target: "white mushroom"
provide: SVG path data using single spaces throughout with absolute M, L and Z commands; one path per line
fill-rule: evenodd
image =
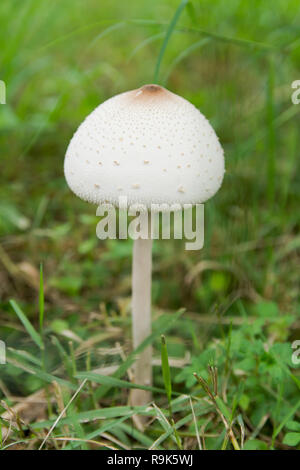
M 122 188 L 122 196 L 127 196 L 128 205 L 141 204 L 150 209 L 152 203 L 159 204 L 188 204 L 203 203 L 215 194 L 221 186 L 224 173 L 224 161 L 223 150 L 213 129 L 207 120 L 195 106 L 181 97 L 157 85 L 145 85 L 139 89 L 117 95 L 98 106 L 82 123 L 74 135 L 68 147 L 64 167 L 67 183 L 75 194 L 88 202 L 99 204 L 107 200 L 116 205 Z M 151 333 L 151 252 L 152 240 L 138 239 L 134 241 L 132 295 L 133 341 L 135 348 Z M 145 349 L 135 364 L 135 382 L 142 385 L 152 385 L 151 360 L 151 347 Z M 134 390 L 132 396 L 132 405 L 145 404 L 150 398 L 150 393 L 142 390 Z M 101 163 L 99 159 L 99 143 L 101 139 Z
M 157 85 L 146 85 L 138 90 L 126 92 L 109 99 L 96 108 L 81 124 L 71 140 L 67 152 L 68 156 L 65 160 L 65 174 L 68 184 L 75 194 L 87 201 L 98 204 L 108 199 L 117 206 L 119 194 L 116 188 L 126 183 L 128 204 L 142 203 L 150 208 L 151 203 L 201 203 L 214 195 L 220 187 L 224 172 L 224 162 L 223 151 L 216 135 L 206 118 L 188 101 Z M 94 183 L 100 181 L 101 191 L 92 191 Z M 101 160 L 98 153 L 100 136 L 101 144 L 106 150 L 101 150 Z M 176 189 L 180 186 L 185 187 L 185 193 L 180 194 Z M 136 191 L 137 182 L 142 190 Z M 187 164 L 194 170 L 192 175 Z M 207 174 L 212 177 L 208 184 Z M 162 168 L 168 169 L 166 173 Z

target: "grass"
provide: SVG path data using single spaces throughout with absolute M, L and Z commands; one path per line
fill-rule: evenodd
M 0 80 L 6 81 L 6 105 L 0 105 L 1 182 L 0 195 L 0 339 L 6 342 L 7 365 L 0 365 L 0 449 L 122 449 L 299 449 L 300 437 L 299 366 L 292 363 L 292 342 L 300 337 L 299 264 L 300 258 L 299 217 L 299 105 L 291 104 L 292 82 L 299 78 L 300 50 L 300 12 L 297 0 L 276 0 L 272 9 L 259 0 L 228 0 L 179 2 L 174 0 L 130 1 L 130 5 L 114 0 L 101 5 L 95 0 L 86 0 L 83 14 L 80 0 L 44 2 L 12 0 L 0 3 Z M 80 122 L 96 105 L 115 94 L 155 80 L 194 103 L 210 119 L 225 149 L 227 174 L 220 192 L 205 206 L 205 247 L 199 252 L 184 251 L 184 241 L 158 241 L 154 243 L 153 276 L 153 333 L 140 348 L 152 342 L 154 349 L 153 403 L 146 407 L 132 408 L 128 403 L 129 391 L 134 386 L 130 369 L 138 352 L 131 349 L 130 310 L 131 241 L 97 240 L 95 208 L 79 200 L 69 190 L 63 177 L 63 160 L 67 144 Z M 146 429 L 140 430 L 134 418 L 137 413 L 147 417 Z

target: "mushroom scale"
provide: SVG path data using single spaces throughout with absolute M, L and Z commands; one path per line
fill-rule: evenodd
M 66 153 L 64 168 L 66 180 L 72 191 L 82 199 L 97 204 L 108 201 L 117 206 L 120 195 L 128 197 L 128 204 L 145 204 L 149 209 L 152 203 L 159 204 L 165 203 L 170 204 L 203 203 L 214 195 L 221 185 L 224 174 L 224 157 L 222 148 L 214 131 L 208 121 L 198 109 L 188 101 L 158 85 L 146 85 L 138 89 L 116 95 L 98 106 L 81 124 L 71 140 Z

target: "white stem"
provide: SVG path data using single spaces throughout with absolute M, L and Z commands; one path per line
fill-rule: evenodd
M 132 271 L 132 318 L 133 346 L 135 350 L 151 333 L 151 281 L 152 259 L 152 239 L 140 239 L 134 240 Z M 134 382 L 141 385 L 152 386 L 152 347 L 148 346 L 141 352 L 134 365 Z M 131 403 L 133 406 L 146 405 L 151 399 L 151 392 L 134 389 L 131 394 Z

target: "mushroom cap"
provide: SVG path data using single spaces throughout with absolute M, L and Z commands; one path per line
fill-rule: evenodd
M 73 192 L 82 199 L 95 204 L 106 202 L 119 206 L 119 196 L 126 196 L 128 205 L 142 204 L 150 208 L 151 204 L 188 204 L 203 203 L 214 195 L 220 187 L 224 176 L 224 157 L 223 150 L 215 133 L 208 121 L 198 109 L 188 101 L 158 85 L 146 85 L 140 88 L 114 96 L 97 107 L 83 122 L 72 137 L 66 153 L 64 167 L 66 181 Z

